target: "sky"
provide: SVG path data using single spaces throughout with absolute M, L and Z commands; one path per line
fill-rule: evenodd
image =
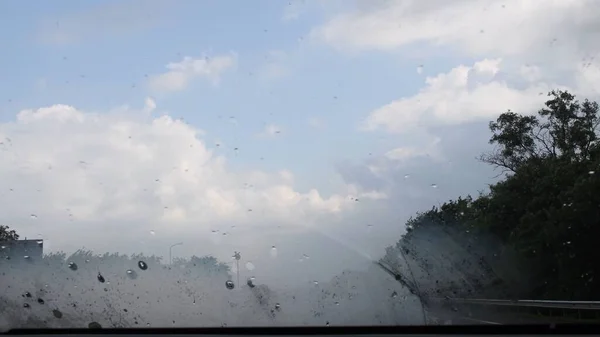
M 212 255 L 229 262 L 233 251 L 242 251 L 243 260 L 254 264 L 253 272 L 284 280 L 318 277 L 378 257 L 404 233 L 404 223 L 411 215 L 458 196 L 485 191 L 501 172 L 475 159 L 490 148 L 487 123 L 509 109 L 528 115 L 542 107 L 549 89 L 566 88 L 582 98 L 596 99 L 600 90 L 599 46 L 600 30 L 600 3 L 593 0 L 461 0 L 200 1 L 126 0 L 122 1 L 5 1 L 0 3 L 0 183 L 1 222 L 17 230 L 23 237 L 45 239 L 45 250 L 70 252 L 84 247 L 96 251 L 155 254 L 167 258 L 171 244 L 173 256 Z

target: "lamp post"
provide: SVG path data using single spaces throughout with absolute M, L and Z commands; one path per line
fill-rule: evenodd
M 234 258 L 236 259 L 236 263 L 237 281 L 237 282 L 239 288 L 239 261 L 241 257 L 241 254 L 239 252 L 235 251 L 234 254 Z
M 169 247 L 169 265 L 173 264 L 172 263 L 172 248 L 175 246 L 182 245 L 183 243 L 184 242 L 179 242 L 174 244 Z

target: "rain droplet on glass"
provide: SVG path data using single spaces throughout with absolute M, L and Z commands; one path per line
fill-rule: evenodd
M 274 246 L 273 245 L 270 251 L 270 254 L 273 258 L 277 257 L 278 253 L 277 248 Z
M 432 184 L 431 187 L 434 188 L 438 188 L 438 185 L 436 184 Z
M 138 263 L 138 267 L 142 270 L 146 270 L 148 269 L 148 265 L 143 261 L 139 261 Z
M 133 270 L 132 269 L 128 269 L 127 271 L 126 269 L 126 274 L 129 278 L 134 279 L 137 277 L 137 273 Z
M 227 280 L 225 283 L 227 289 L 231 290 L 234 289 L 235 285 L 234 287 L 234 282 L 231 280 Z
M 251 262 L 247 262 L 245 265 L 247 269 L 251 271 L 255 269 L 255 267 L 253 263 Z
M 73 262 L 69 262 L 68 264 L 68 268 L 74 271 L 78 269 L 78 266 Z

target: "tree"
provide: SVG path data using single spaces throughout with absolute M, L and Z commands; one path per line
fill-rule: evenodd
M 480 157 L 482 161 L 510 171 L 514 173 L 523 164 L 548 158 L 581 161 L 589 160 L 592 148 L 598 145 L 598 138 L 596 133 L 600 120 L 598 113 L 599 108 L 598 103 L 586 100 L 582 103 L 576 100 L 575 96 L 565 91 L 552 91 L 547 95 L 552 98 L 545 102 L 545 107 L 538 111 L 537 116 L 523 116 L 509 110 L 498 117 L 496 121 L 490 122 L 489 127 L 493 134 L 488 143 L 498 145 L 495 150 Z
M 8 241 L 17 240 L 19 239 L 19 235 L 17 234 L 15 230 L 10 230 L 9 226 L 0 225 L 0 241 Z
M 541 299 L 587 300 L 600 298 L 600 259 L 595 259 L 597 240 L 600 235 L 600 188 L 600 142 L 597 134 L 600 120 L 598 103 L 585 100 L 581 102 L 567 91 L 550 91 L 543 108 L 534 115 L 522 115 L 509 110 L 490 123 L 489 128 L 492 134 L 488 142 L 496 146 L 492 151 L 481 155 L 480 160 L 502 169 L 507 173 L 502 180 L 489 186 L 489 192 L 474 198 L 468 197 L 451 200 L 409 219 L 406 224 L 407 232 L 395 247 L 402 247 L 417 232 L 426 233 L 429 226 L 441 226 L 457 240 L 474 241 L 464 237 L 465 232 L 474 239 L 489 235 L 499 240 L 504 248 L 494 253 L 503 254 L 507 251 L 516 256 L 515 264 L 524 265 L 527 275 L 519 274 L 519 278 L 528 279 L 523 296 Z M 396 253 L 389 249 L 387 258 L 395 258 Z

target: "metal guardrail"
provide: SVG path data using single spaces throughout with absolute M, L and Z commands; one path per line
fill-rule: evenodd
M 449 298 L 430 298 L 430 300 L 448 303 L 464 304 L 485 305 L 505 306 L 526 307 L 548 308 L 563 309 L 588 310 L 600 310 L 600 301 L 566 301 L 544 300 L 510 300 L 488 299 Z

